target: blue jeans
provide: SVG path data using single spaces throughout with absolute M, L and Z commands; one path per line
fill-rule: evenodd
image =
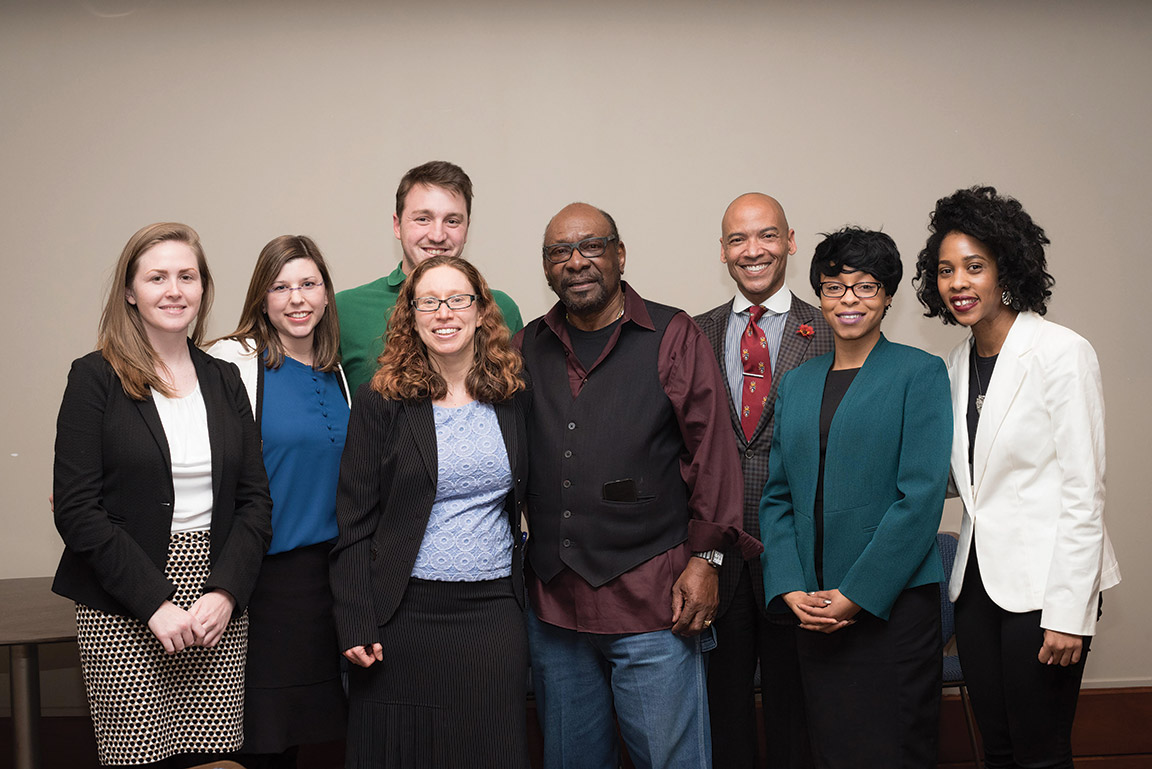
M 666 630 L 634 634 L 592 634 L 563 629 L 540 621 L 529 607 L 526 618 L 537 707 L 544 738 L 544 769 L 616 769 L 620 760 L 613 715 L 614 710 L 629 754 L 637 769 L 711 769 L 711 742 L 706 693 L 706 664 L 697 638 L 683 638 Z

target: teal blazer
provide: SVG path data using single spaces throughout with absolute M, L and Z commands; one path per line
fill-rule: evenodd
M 825 464 L 823 572 L 825 589 L 836 588 L 867 612 L 886 620 L 899 593 L 908 588 L 944 580 L 935 538 L 940 523 L 948 477 L 952 434 L 950 386 L 942 359 L 915 348 L 890 342 L 882 335 L 841 401 L 830 426 Z M 787 373 L 779 386 L 769 471 L 759 511 L 764 550 L 762 558 L 766 598 L 797 590 L 818 590 L 814 561 L 815 533 L 813 514 L 819 467 L 819 417 L 825 382 L 834 353 L 812 359 Z

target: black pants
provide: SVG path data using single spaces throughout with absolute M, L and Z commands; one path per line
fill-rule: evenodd
M 855 624 L 829 634 L 796 628 L 797 642 L 815 764 L 822 769 L 858 769 L 863 766 L 890 769 L 936 769 L 942 678 L 942 647 L 939 584 L 933 583 L 904 590 L 897 598 L 886 621 L 861 610 L 855 617 Z
M 744 566 L 733 600 L 724 614 L 715 621 L 718 647 L 708 655 L 708 698 L 712 732 L 713 762 L 714 769 L 755 769 L 757 744 L 755 719 L 754 674 L 758 660 L 761 668 L 763 717 L 767 746 L 767 769 L 809 769 L 813 766 L 809 744 L 806 715 L 797 659 L 794 625 L 771 622 L 757 603 L 748 568 Z
M 1040 626 L 1040 611 L 1016 613 L 1003 610 L 991 600 L 983 586 L 974 545 L 970 552 L 961 593 L 956 603 L 957 648 L 972 701 L 974 713 L 983 741 L 987 769 L 1072 767 L 1071 732 L 1090 639 L 1086 637 L 1080 660 L 1077 664 L 1065 667 L 1040 663 L 1037 656 L 1043 642 L 1044 631 Z

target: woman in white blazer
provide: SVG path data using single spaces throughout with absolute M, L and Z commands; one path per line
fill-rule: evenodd
M 1076 333 L 1043 319 L 1054 280 L 1046 270 L 1044 248 L 1050 241 L 1016 200 L 998 195 L 993 187 L 973 187 L 939 200 L 932 215 L 929 239 L 917 262 L 918 295 L 931 317 L 968 327 L 972 333 L 948 357 L 954 420 L 951 471 L 965 510 L 949 591 L 956 604 L 957 641 L 984 746 L 986 767 L 1072 767 L 1071 728 L 1088 647 L 1099 615 L 1101 591 L 1119 583 L 1120 575 L 1103 520 L 1105 463 L 1104 408 L 1099 364 L 1091 345 Z

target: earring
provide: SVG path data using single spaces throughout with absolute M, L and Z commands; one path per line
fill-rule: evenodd
M 1002 294 L 1001 300 L 1003 305 L 1007 306 L 1011 306 L 1013 301 L 1013 297 L 1009 290 L 1004 290 Z

